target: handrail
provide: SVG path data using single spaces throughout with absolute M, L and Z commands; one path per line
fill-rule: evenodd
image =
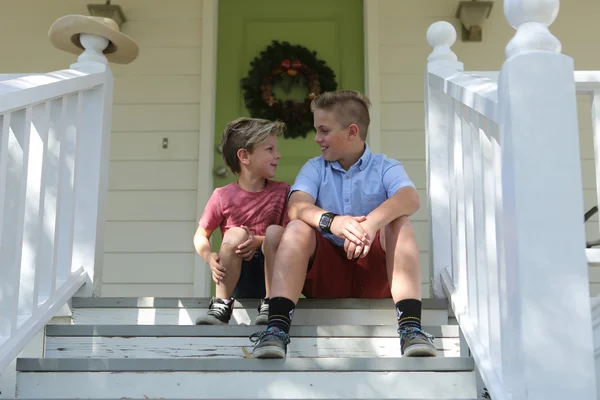
M 499 72 L 467 73 L 450 48 L 456 39 L 455 27 L 445 22 L 434 23 L 428 30 L 427 39 L 433 48 L 425 73 L 427 181 L 428 208 L 430 213 L 430 255 L 433 295 L 449 300 L 482 379 L 494 400 L 544 399 L 557 400 L 569 397 L 590 400 L 596 398 L 595 371 L 587 267 L 584 248 L 583 211 L 575 79 L 597 79 L 595 74 L 574 73 L 572 60 L 560 53 L 558 42 L 537 19 L 542 8 L 555 6 L 550 1 L 539 7 L 514 7 L 526 0 L 514 0 L 505 4 L 505 12 L 519 32 L 507 47 L 507 59 Z M 595 88 L 596 83 L 580 83 L 579 88 Z M 564 346 L 576 340 L 578 346 Z M 530 16 L 514 16 L 522 12 Z M 532 24 L 540 27 L 530 31 Z
M 107 189 L 113 90 L 113 75 L 102 52 L 109 42 L 104 38 L 89 35 L 81 41 L 86 49 L 70 69 L 41 74 L 0 76 L 0 372 L 6 367 L 45 325 L 74 295 L 83 296 L 99 295 L 102 269 L 104 225 Z

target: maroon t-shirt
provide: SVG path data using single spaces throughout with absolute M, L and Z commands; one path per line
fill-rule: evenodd
M 267 180 L 264 189 L 258 192 L 248 192 L 238 186 L 237 182 L 215 189 L 208 202 L 199 223 L 206 231 L 212 232 L 220 227 L 222 237 L 227 230 L 233 227 L 247 226 L 254 235 L 264 236 L 268 226 L 273 225 L 285 226 L 289 220 L 287 216 L 287 203 L 290 187 L 288 183 Z

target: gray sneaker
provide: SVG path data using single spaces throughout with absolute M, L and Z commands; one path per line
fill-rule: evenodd
M 267 325 L 268 323 L 269 311 L 269 299 L 261 299 L 259 303 L 257 308 L 258 312 L 258 314 L 255 320 L 255 325 Z
M 400 340 L 401 344 L 401 353 L 403 357 L 434 357 L 438 354 L 433 343 L 434 337 L 431 335 L 418 328 L 412 327 L 403 329 L 399 329 Z
M 252 353 L 252 358 L 286 358 L 287 346 L 290 342 L 290 338 L 288 334 L 276 328 L 270 328 L 265 331 L 257 332 L 253 334 L 249 338 L 251 342 L 256 343 Z
M 235 299 L 232 298 L 230 302 L 227 305 L 221 298 L 212 298 L 210 302 L 209 309 L 208 313 L 197 318 L 195 322 L 196 325 L 228 325 L 230 319 L 232 315 Z

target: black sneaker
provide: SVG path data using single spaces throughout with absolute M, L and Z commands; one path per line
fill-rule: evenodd
M 270 299 L 266 298 L 265 299 L 261 299 L 259 303 L 257 308 L 258 312 L 258 314 L 255 320 L 255 325 L 267 325 L 268 323 L 269 311 L 269 300 Z
M 256 343 L 252 353 L 252 358 L 285 358 L 287 351 L 287 344 L 290 343 L 290 338 L 288 334 L 276 328 L 270 328 L 265 331 L 257 332 L 250 336 L 250 341 Z
M 401 348 L 401 353 L 403 357 L 434 357 L 438 354 L 433 343 L 434 337 L 420 329 L 415 327 L 408 327 L 410 328 L 399 329 L 398 332 L 400 336 Z
M 228 325 L 230 319 L 232 315 L 235 299 L 232 298 L 227 305 L 222 299 L 218 298 L 212 298 L 209 306 L 209 310 L 207 314 L 199 317 L 195 320 L 196 325 Z

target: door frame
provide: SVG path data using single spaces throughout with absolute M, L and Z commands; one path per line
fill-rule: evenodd
M 203 0 L 201 21 L 202 19 L 201 78 L 199 114 L 200 118 L 198 168 L 196 224 L 200 218 L 213 189 L 213 176 L 212 172 L 214 148 L 214 127 L 216 106 L 215 102 L 216 94 L 217 70 L 218 20 L 219 0 Z M 379 9 L 378 0 L 363 0 L 365 80 L 365 94 L 371 99 L 371 121 L 368 142 L 372 152 L 379 152 L 381 148 L 380 119 L 380 88 L 379 65 Z M 193 297 L 209 297 L 211 292 L 211 274 L 205 262 L 199 255 L 195 254 L 194 263 Z

